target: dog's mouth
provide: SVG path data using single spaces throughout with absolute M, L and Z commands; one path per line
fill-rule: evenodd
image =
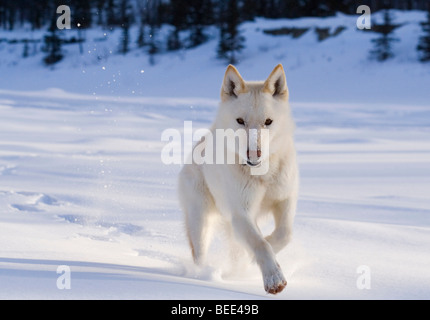
M 249 160 L 247 160 L 246 164 L 251 167 L 257 167 L 261 165 L 261 161 L 252 162 Z

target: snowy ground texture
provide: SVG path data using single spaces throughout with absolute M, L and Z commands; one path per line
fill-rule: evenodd
M 194 128 L 208 127 L 216 111 L 218 92 L 225 66 L 213 57 L 216 40 L 187 53 L 161 55 L 156 66 L 150 66 L 140 54 L 132 53 L 126 58 L 115 56 L 83 66 L 71 59 L 63 61 L 55 70 L 44 70 L 39 57 L 10 65 L 14 52 L 2 56 L 0 83 L 0 298 L 5 299 L 430 299 L 430 93 L 430 67 L 417 63 L 413 51 L 402 50 L 402 46 L 417 39 L 420 19 L 424 20 L 424 13 L 396 13 L 406 24 L 395 31 L 400 38 L 395 59 L 382 65 L 365 62 L 372 34 L 351 36 L 356 17 L 340 16 L 328 19 L 267 20 L 243 25 L 248 48 L 238 69 L 246 79 L 264 79 L 278 62 L 284 63 L 291 91 L 291 105 L 297 126 L 296 136 L 301 176 L 301 188 L 293 242 L 277 256 L 288 281 L 288 287 L 276 297 L 265 294 L 257 265 L 224 260 L 223 235 L 217 235 L 207 266 L 199 270 L 193 265 L 176 196 L 176 180 L 180 165 L 164 165 L 160 159 L 162 147 L 161 134 L 167 128 L 181 129 L 185 120 L 192 120 Z M 257 27 L 319 25 L 350 26 L 342 35 L 318 44 L 311 31 L 299 39 L 273 37 L 262 34 Z M 63 264 L 70 268 L 71 289 L 57 289 L 57 268 Z M 370 289 L 358 289 L 357 282 L 361 265 L 370 270 Z M 108 73 L 115 81 L 104 83 Z M 127 80 L 137 87 L 131 93 Z M 270 230 L 270 220 L 263 230 Z

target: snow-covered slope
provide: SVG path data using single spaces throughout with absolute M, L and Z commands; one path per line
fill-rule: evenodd
M 356 24 L 359 15 L 351 16 L 339 14 L 335 17 L 267 20 L 260 19 L 242 24 L 240 30 L 246 39 L 245 48 L 240 56 L 239 70 L 245 78 L 257 80 L 267 76 L 276 64 L 282 62 L 286 71 L 293 101 L 320 102 L 354 102 L 409 103 L 412 96 L 414 103 L 427 104 L 430 97 L 427 89 L 430 77 L 429 67 L 419 63 L 416 48 L 421 32 L 420 22 L 426 19 L 425 12 L 416 11 L 404 12 L 392 10 L 394 23 L 401 25 L 392 34 L 400 40 L 393 43 L 394 59 L 381 63 L 369 60 L 369 54 L 373 45 L 371 40 L 378 37 L 377 33 L 358 30 Z M 0 88 L 20 90 L 41 90 L 52 87 L 72 92 L 98 95 L 147 97 L 152 96 L 218 98 L 220 79 L 225 71 L 226 63 L 216 58 L 218 30 L 210 27 L 206 32 L 211 40 L 197 48 L 155 55 L 153 66 L 145 51 L 136 46 L 137 28 L 130 30 L 130 51 L 126 56 L 118 53 L 121 36 L 121 30 L 108 31 L 96 28 L 85 32 L 86 40 L 82 56 L 78 44 L 62 45 L 66 57 L 51 69 L 43 66 L 42 60 L 45 54 L 42 50 L 44 32 L 23 30 L 14 32 L 0 31 L 0 39 L 16 40 L 14 44 L 9 44 L 5 41 L 0 41 Z M 296 40 L 291 36 L 272 36 L 262 31 L 284 27 L 305 28 L 309 30 Z M 316 28 L 329 28 L 332 35 L 338 27 L 346 28 L 339 34 L 318 43 Z M 34 45 L 30 43 L 29 58 L 22 58 L 24 44 L 20 40 L 29 38 L 42 41 Z M 77 30 L 62 30 L 64 38 L 77 37 Z M 382 13 L 372 13 L 372 24 L 382 23 Z M 166 36 L 170 29 L 165 25 L 159 32 L 158 37 Z M 184 77 L 193 81 L 184 83 Z
M 73 54 L 50 71 L 40 65 L 40 54 L 23 60 L 14 57 L 21 49 L 1 46 L 0 75 L 0 298 L 83 299 L 319 299 L 430 299 L 430 199 L 428 195 L 430 164 L 430 114 L 429 99 L 430 69 L 415 61 L 414 52 L 407 50 L 418 36 L 418 17 L 424 18 L 423 13 L 397 13 L 397 18 L 406 24 L 395 31 L 402 39 L 397 45 L 397 58 L 382 65 L 366 60 L 372 34 L 363 34 L 353 29 L 355 17 L 340 16 L 326 19 L 266 20 L 242 25 L 248 44 L 238 68 L 246 79 L 264 79 L 276 63 L 282 62 L 286 68 L 291 94 L 291 105 L 297 125 L 296 137 L 301 175 L 300 197 L 293 242 L 277 256 L 289 282 L 286 290 L 274 297 L 265 294 L 258 268 L 250 262 L 224 261 L 222 234 L 217 236 L 206 268 L 197 269 L 192 262 L 176 197 L 176 178 L 181 166 L 162 164 L 160 157 L 162 148 L 161 133 L 168 128 L 183 129 L 184 121 L 193 121 L 193 128 L 208 127 L 216 111 L 218 92 L 225 65 L 215 58 L 216 39 L 191 51 L 159 55 L 156 66 L 149 65 L 147 57 L 134 50 L 125 57 L 113 54 L 98 61 L 89 54 L 81 59 Z M 261 29 L 286 26 L 349 25 L 338 37 L 319 43 L 310 30 L 298 39 L 265 35 Z M 70 267 L 70 289 L 58 289 L 57 282 L 63 275 L 61 265 Z M 371 289 L 360 289 L 364 269 Z M 270 220 L 262 229 L 270 229 Z

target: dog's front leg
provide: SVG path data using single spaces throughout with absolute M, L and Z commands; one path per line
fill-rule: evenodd
M 292 236 L 292 232 L 294 217 L 296 212 L 297 200 L 297 196 L 294 194 L 289 197 L 289 198 L 279 202 L 273 209 L 273 212 L 275 224 L 275 228 L 272 234 L 266 237 L 266 240 L 270 243 L 272 247 L 274 252 L 277 253 L 286 246 L 289 242 Z
M 276 294 L 282 291 L 285 287 L 287 283 L 284 277 L 280 267 L 275 258 L 275 255 L 270 244 L 266 241 L 256 225 L 245 212 L 240 212 L 232 217 L 232 223 L 235 233 L 238 238 L 254 256 L 261 270 L 263 278 L 265 291 L 269 293 Z

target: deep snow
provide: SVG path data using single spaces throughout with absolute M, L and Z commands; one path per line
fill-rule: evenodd
M 41 54 L 23 60 L 18 58 L 21 48 L 0 44 L 0 298 L 5 299 L 310 299 L 430 299 L 430 179 L 430 111 L 429 102 L 430 67 L 417 62 L 412 46 L 419 36 L 419 21 L 425 18 L 421 12 L 396 13 L 396 18 L 405 24 L 395 32 L 402 39 L 396 46 L 397 58 L 384 64 L 367 61 L 367 54 L 373 34 L 364 34 L 354 29 L 356 17 L 340 16 L 324 19 L 260 20 L 242 25 L 247 40 L 239 70 L 246 79 L 264 79 L 279 61 L 284 64 L 291 93 L 291 106 L 297 126 L 296 136 L 301 178 L 299 205 L 293 242 L 277 256 L 288 281 L 288 287 L 278 296 L 265 295 L 259 270 L 253 263 L 225 262 L 222 235 L 218 235 L 206 268 L 198 270 L 192 262 L 176 198 L 176 179 L 180 165 L 164 165 L 159 157 L 165 143 L 159 139 L 166 128 L 182 130 L 184 121 L 193 121 L 193 128 L 208 127 L 216 111 L 218 93 L 225 65 L 215 58 L 216 39 L 198 48 L 185 52 L 159 55 L 156 66 L 149 65 L 147 57 L 135 50 L 125 57 L 112 53 L 100 60 L 92 56 L 95 48 L 104 52 L 114 43 L 114 33 L 104 45 L 87 43 L 93 53 L 80 57 L 73 54 L 50 71 L 40 65 Z M 348 30 L 319 44 L 311 29 L 300 39 L 263 35 L 261 29 L 283 26 L 348 25 Z M 57 289 L 57 267 L 66 264 L 71 270 L 71 289 Z M 370 271 L 370 289 L 358 289 L 359 266 L 367 266 Z M 270 220 L 262 229 L 270 230 Z

